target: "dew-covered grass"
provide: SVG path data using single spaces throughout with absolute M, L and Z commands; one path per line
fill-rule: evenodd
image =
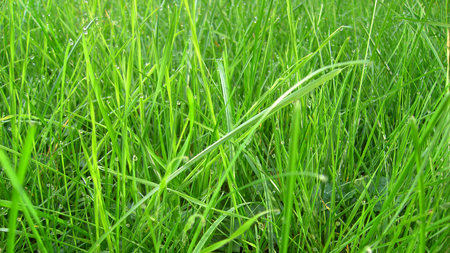
M 11 0 L 0 2 L 0 252 L 364 252 L 447 252 L 450 247 L 450 94 L 450 41 L 449 0 L 421 1 L 417 0 L 323 1 L 222 0 L 40 1 Z

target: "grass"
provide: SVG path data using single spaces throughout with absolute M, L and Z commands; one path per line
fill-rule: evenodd
M 390 252 L 447 252 L 450 247 L 450 117 L 450 40 L 449 1 L 382 0 L 362 1 L 181 0 L 177 1 L 29 1 L 17 0 L 0 2 L 0 252 Z

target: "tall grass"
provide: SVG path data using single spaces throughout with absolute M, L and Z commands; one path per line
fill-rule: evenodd
M 447 252 L 450 247 L 450 154 L 449 1 L 376 0 L 370 1 L 279 1 L 267 0 L 139 1 L 29 1 L 17 0 L 0 2 L 0 252 L 390 252 Z

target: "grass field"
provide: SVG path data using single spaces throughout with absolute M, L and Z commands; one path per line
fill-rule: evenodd
M 450 252 L 450 31 L 450 0 L 445 0 L 324 0 L 320 1 L 226 0 L 133 0 L 129 1 L 75 0 L 70 1 L 10 0 L 0 4 L 0 252 L 339 252 Z

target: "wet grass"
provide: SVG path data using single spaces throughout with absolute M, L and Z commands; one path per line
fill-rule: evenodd
M 405 0 L 383 1 L 187 1 L 19 1 L 0 2 L 0 252 L 407 252 L 445 252 L 450 246 L 450 149 L 449 0 L 425 2 Z

